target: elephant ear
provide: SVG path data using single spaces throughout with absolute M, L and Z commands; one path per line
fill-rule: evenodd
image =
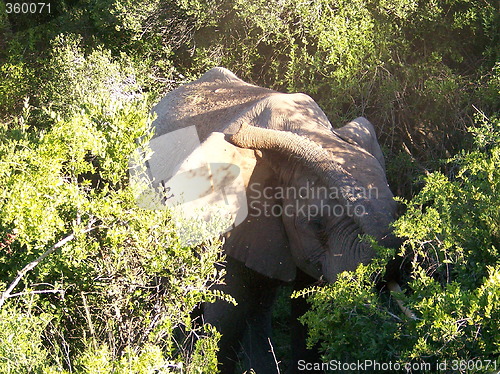
M 288 282 L 294 280 L 296 273 L 296 267 L 291 254 L 287 236 L 280 215 L 280 209 L 276 209 L 273 214 L 272 207 L 281 207 L 281 201 L 273 198 L 269 199 L 263 193 L 263 188 L 272 187 L 267 190 L 275 191 L 277 178 L 273 171 L 266 161 L 259 159 L 252 175 L 247 189 L 248 215 L 246 219 L 227 234 L 224 246 L 226 254 L 244 263 L 249 268 L 269 277 Z
M 385 164 L 384 157 L 376 137 L 375 129 L 371 123 L 364 117 L 358 117 L 341 128 L 333 129 L 332 131 L 343 140 L 347 142 L 361 147 L 371 154 L 378 160 L 384 171 L 385 171 Z

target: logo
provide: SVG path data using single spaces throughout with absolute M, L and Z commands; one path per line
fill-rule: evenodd
M 130 176 L 138 206 L 145 209 L 171 209 L 175 220 L 189 219 L 199 222 L 198 229 L 206 228 L 215 235 L 219 235 L 230 230 L 244 221 L 248 213 L 244 182 L 241 171 L 243 159 L 235 147 L 224 140 L 224 134 L 215 132 L 201 143 L 194 125 L 153 138 L 145 148 L 138 148 L 130 159 Z M 198 240 L 194 240 L 193 234 L 183 233 L 187 244 L 196 245 Z M 147 156 L 147 147 L 151 152 Z

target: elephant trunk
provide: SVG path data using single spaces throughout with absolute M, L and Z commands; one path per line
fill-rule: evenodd
M 238 132 L 230 137 L 230 141 L 237 146 L 244 148 L 274 151 L 293 156 L 303 165 L 316 173 L 326 186 L 337 188 L 340 202 L 346 206 L 351 204 L 354 208 L 352 217 L 365 233 L 373 236 L 378 240 L 388 233 L 388 228 L 393 216 L 388 212 L 375 209 L 372 202 L 367 197 L 366 191 L 354 177 L 337 162 L 333 160 L 330 153 L 315 142 L 292 132 L 260 128 L 244 123 Z

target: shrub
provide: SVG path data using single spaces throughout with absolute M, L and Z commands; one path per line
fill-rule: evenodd
M 42 343 L 42 333 L 50 320 L 50 315 L 44 313 L 36 315 L 29 310 L 26 311 L 18 310 L 13 306 L 0 310 L 0 373 L 5 374 L 13 374 L 23 372 L 38 372 L 43 366 L 48 354 Z
M 217 361 L 215 356 L 218 333 L 207 327 L 201 327 L 191 313 L 200 303 L 224 296 L 209 290 L 210 286 L 221 281 L 224 272 L 215 270 L 214 264 L 222 260 L 219 242 L 208 225 L 200 235 L 200 244 L 193 248 L 184 244 L 168 210 L 146 211 L 136 205 L 133 186 L 128 176 L 129 158 L 139 145 L 145 146 L 150 138 L 149 103 L 136 81 L 128 79 L 138 72 L 132 66 L 123 63 L 125 57 L 115 59 L 103 48 L 85 55 L 73 38 L 60 38 L 55 43 L 51 65 L 53 80 L 46 82 L 43 101 L 53 99 L 51 108 L 35 108 L 25 99 L 23 111 L 13 120 L 0 126 L 0 225 L 1 313 L 0 336 L 1 366 L 10 372 L 54 372 L 104 372 L 148 373 L 154 370 L 161 372 L 214 372 Z M 42 114 L 35 126 L 29 126 L 31 114 L 37 109 Z

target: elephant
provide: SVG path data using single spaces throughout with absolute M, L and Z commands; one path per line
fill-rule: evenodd
M 236 157 L 242 183 L 238 184 L 245 197 L 243 213 L 224 234 L 223 250 L 226 256 L 224 285 L 217 286 L 237 300 L 237 307 L 223 300 L 204 305 L 203 314 L 204 321 L 213 325 L 222 333 L 219 350 L 220 371 L 224 373 L 233 373 L 238 352 L 243 345 L 246 366 L 259 373 L 279 373 L 271 339 L 271 312 L 276 293 L 281 285 L 292 282 L 300 275 L 333 283 L 341 272 L 355 270 L 358 265 L 368 263 L 377 253 L 361 235 L 369 235 L 384 246 L 397 246 L 398 241 L 392 233 L 391 226 L 396 214 L 396 204 L 386 178 L 384 158 L 376 136 L 374 126 L 362 116 L 338 128 L 333 128 L 326 115 L 312 98 L 302 93 L 282 93 L 245 82 L 225 68 L 217 67 L 208 71 L 199 79 L 181 86 L 168 93 L 152 110 L 155 115 L 153 140 L 178 130 L 193 128 L 201 145 L 211 143 L 204 152 L 229 155 L 229 162 Z M 165 159 L 176 157 L 173 151 Z

